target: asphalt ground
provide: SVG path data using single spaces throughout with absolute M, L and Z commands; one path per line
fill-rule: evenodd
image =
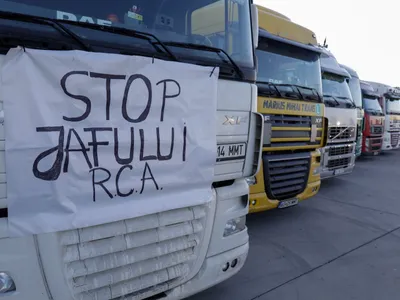
M 352 174 L 323 181 L 321 189 L 318 195 L 291 208 L 249 215 L 247 221 L 250 238 L 250 249 L 248 258 L 242 270 L 230 279 L 216 286 L 190 298 L 189 300 L 212 299 L 247 300 L 255 299 L 268 300 L 276 299 L 283 300 L 345 300 L 349 299 L 370 300 L 383 300 L 400 299 L 400 151 L 392 151 L 373 157 L 367 157 L 359 159 Z

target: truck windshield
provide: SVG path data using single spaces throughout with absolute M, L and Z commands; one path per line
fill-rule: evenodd
M 322 76 L 322 82 L 323 90 L 324 102 L 332 106 L 347 108 L 354 107 L 354 103 L 351 94 L 350 89 L 345 77 L 331 73 L 324 72 Z
M 274 84 L 279 90 L 281 86 L 293 85 L 299 87 L 300 91 L 297 90 L 298 93 L 308 96 L 315 94 L 322 95 L 321 71 L 320 66 L 319 53 L 270 39 L 260 38 L 258 48 L 256 54 L 258 61 L 258 66 L 257 81 L 260 82 Z M 288 94 L 283 91 L 283 95 Z M 295 88 L 292 92 L 296 92 Z
M 387 105 L 387 111 L 385 111 L 389 114 L 400 114 L 400 100 L 392 100 L 387 99 L 386 101 Z
M 350 91 L 351 91 L 352 98 L 356 106 L 361 108 L 362 106 L 362 94 L 360 84 L 360 80 L 356 77 L 352 77 L 349 82 Z
M 121 48 L 121 44 L 129 51 L 133 52 L 138 49 L 142 50 L 148 56 L 153 56 L 157 49 L 147 40 L 141 40 L 133 37 L 133 30 L 150 33 L 164 43 L 179 60 L 209 65 L 223 65 L 232 67 L 232 60 L 241 68 L 249 68 L 254 71 L 254 67 L 251 29 L 250 0 L 193 0 L 189 1 L 173 0 L 107 0 L 95 1 L 47 0 L 0 0 L 0 11 L 11 12 L 60 20 L 91 23 L 106 26 L 121 27 L 132 31 L 132 36 L 106 32 L 90 28 L 85 28 L 72 25 L 75 23 L 64 23 L 62 24 L 87 42 L 102 46 L 101 52 L 109 51 L 108 46 Z M 224 53 L 218 52 L 203 46 L 209 46 L 222 49 Z M 233 60 L 226 57 L 227 53 Z
M 375 97 L 371 97 L 364 95 L 362 100 L 363 102 L 363 107 L 366 111 L 373 112 L 381 114 L 383 114 L 381 107 L 379 104 L 378 99 Z

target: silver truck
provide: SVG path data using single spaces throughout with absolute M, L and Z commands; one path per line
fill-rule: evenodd
M 321 158 L 321 179 L 352 173 L 355 163 L 355 152 L 357 133 L 357 108 L 353 101 L 348 82 L 350 78 L 350 74 L 339 65 L 332 53 L 323 47 L 323 52 L 321 56 L 322 84 L 325 107 L 325 115 L 329 121 L 327 142 L 327 146 L 322 149 Z

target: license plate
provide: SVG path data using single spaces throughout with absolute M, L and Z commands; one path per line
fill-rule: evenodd
M 334 175 L 339 175 L 343 173 L 344 173 L 345 170 L 343 169 L 338 169 L 334 171 Z
M 234 143 L 230 144 L 225 144 L 217 145 L 217 162 L 221 161 L 225 161 L 243 158 L 245 158 L 246 152 L 246 143 Z
M 277 207 L 281 209 L 286 208 L 297 205 L 298 203 L 298 199 L 296 198 L 287 200 L 280 201 L 279 206 Z

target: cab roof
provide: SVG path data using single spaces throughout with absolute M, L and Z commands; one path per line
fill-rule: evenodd
M 291 19 L 284 15 L 275 11 L 259 5 L 257 5 L 258 9 L 258 17 L 260 33 L 260 37 L 274 38 L 269 35 L 280 37 L 279 41 L 285 42 L 289 42 L 291 41 L 297 44 L 304 45 L 315 46 L 315 50 L 311 46 L 311 50 L 318 51 L 317 45 L 318 45 L 315 33 L 308 29 L 298 24 L 294 23 Z
M 379 98 L 380 96 L 374 88 L 369 82 L 360 80 L 360 84 L 361 88 L 363 94 L 374 97 Z
M 352 77 L 354 77 L 360 79 L 360 78 L 355 70 L 345 65 L 341 64 L 339 64 L 340 66 L 341 67 L 347 71 L 351 76 Z
M 384 96 L 389 99 L 396 100 L 400 100 L 400 89 L 397 87 L 392 87 L 392 86 L 381 83 L 370 81 L 364 81 L 367 83 L 373 88 L 375 92 L 381 96 Z
M 350 78 L 351 77 L 348 71 L 340 66 L 333 54 L 325 48 L 324 47 L 320 47 L 322 51 L 320 58 L 321 64 L 321 68 L 322 72 L 325 72 L 334 74 L 348 78 Z

